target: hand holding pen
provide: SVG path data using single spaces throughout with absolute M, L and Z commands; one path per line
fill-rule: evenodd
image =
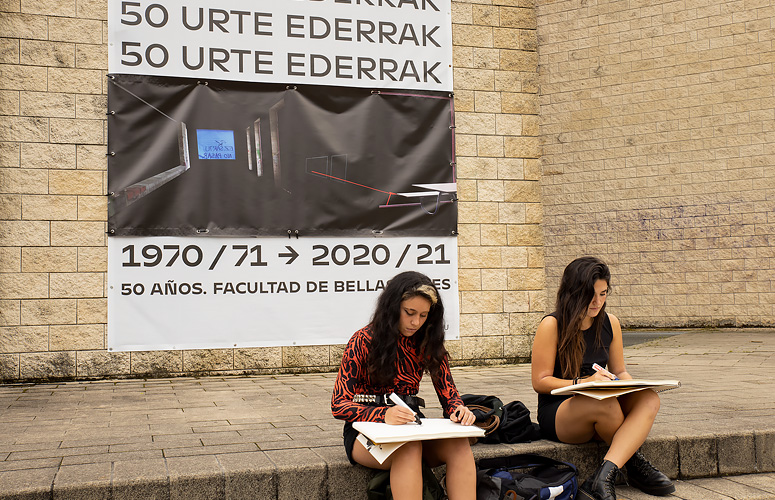
M 396 421 L 395 423 L 400 424 L 408 423 L 413 421 L 421 426 L 422 422 L 417 414 L 398 396 L 394 393 L 390 393 L 389 399 L 397 406 L 391 407 L 399 409 L 391 412 L 396 416 L 399 421 Z M 394 422 L 388 422 L 387 415 L 386 416 L 386 422 L 389 423 L 394 423 Z M 411 413 L 412 417 L 410 417 L 406 410 Z M 388 409 L 389 413 L 392 409 Z
M 619 378 L 618 377 L 596 363 L 595 362 L 592 366 L 593 369 L 606 377 L 611 380 L 619 380 Z

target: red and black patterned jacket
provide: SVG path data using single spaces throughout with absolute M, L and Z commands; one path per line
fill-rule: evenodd
M 354 394 L 389 394 L 393 392 L 400 395 L 413 395 L 417 394 L 424 369 L 416 339 L 399 335 L 396 364 L 398 372 L 392 385 L 378 385 L 371 382 L 368 373 L 368 358 L 372 332 L 371 326 L 367 326 L 356 332 L 347 344 L 336 380 L 332 398 L 332 412 L 335 418 L 351 422 L 362 421 L 385 422 L 386 406 L 371 406 L 352 402 Z M 463 403 L 453 381 L 446 357 L 440 365 L 440 377 L 433 377 L 433 383 L 442 407 L 448 415 Z

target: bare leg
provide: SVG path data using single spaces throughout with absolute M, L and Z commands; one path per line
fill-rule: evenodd
M 386 461 L 381 464 L 366 450 L 360 442 L 356 441 L 353 448 L 353 457 L 356 462 L 367 467 L 384 470 L 390 470 L 390 481 L 393 498 L 397 500 L 420 500 L 422 496 L 422 462 L 423 446 L 421 441 L 408 442 L 396 450 Z
M 447 439 L 424 441 L 423 454 L 429 465 L 434 466 L 445 463 L 447 467 L 446 476 L 446 488 L 450 500 L 468 500 L 476 498 L 476 467 L 468 438 Z
M 623 466 L 626 462 L 644 442 L 650 431 L 659 408 L 659 397 L 651 389 L 628 394 L 617 399 L 609 398 L 600 401 L 583 396 L 575 396 L 563 402 L 558 408 L 555 425 L 558 437 L 564 443 L 583 443 L 599 437 L 610 445 L 605 458 L 619 467 Z

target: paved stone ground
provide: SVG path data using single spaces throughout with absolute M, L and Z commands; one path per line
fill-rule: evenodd
M 341 423 L 331 418 L 330 399 L 335 373 L 320 374 L 99 381 L 0 386 L 0 498 L 204 498 L 363 498 L 361 491 L 369 471 L 346 462 L 341 444 Z M 694 500 L 775 498 L 775 329 L 689 331 L 625 348 L 629 371 L 637 378 L 682 380 L 682 388 L 663 393 L 661 413 L 643 450 L 653 463 L 673 477 L 680 477 L 674 498 Z M 530 365 L 455 367 L 452 374 L 461 393 L 495 394 L 505 402 L 521 399 L 535 416 L 536 397 L 529 383 Z M 586 476 L 600 459 L 603 449 L 595 444 L 573 447 L 541 441 L 535 443 L 473 446 L 477 458 L 532 450 L 576 463 Z M 441 417 L 441 410 L 427 376 L 420 390 L 428 403 L 426 417 Z M 622 486 L 619 497 L 634 500 L 653 498 Z

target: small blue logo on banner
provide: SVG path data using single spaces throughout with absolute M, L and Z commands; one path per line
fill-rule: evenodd
M 206 160 L 232 160 L 236 159 L 236 155 L 234 137 L 234 132 L 230 130 L 197 129 L 198 158 Z

